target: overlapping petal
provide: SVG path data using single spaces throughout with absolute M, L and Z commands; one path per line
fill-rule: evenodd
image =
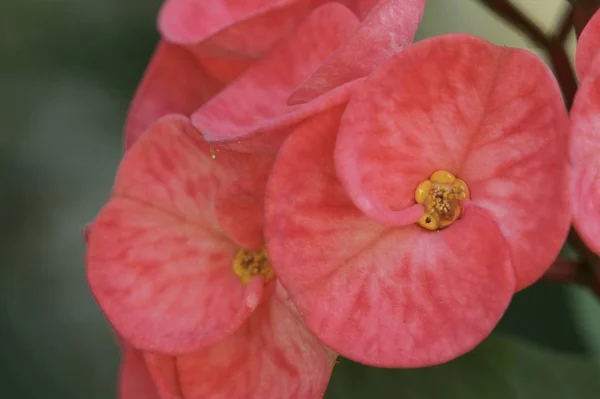
M 367 364 L 392 367 L 418 367 L 444 362 L 469 350 L 490 333 L 507 306 L 515 288 L 515 280 L 506 243 L 498 227 L 487 212 L 474 206 L 467 209 L 465 217 L 451 229 L 437 233 L 428 232 L 415 225 L 391 228 L 377 223 L 355 207 L 337 178 L 333 162 L 334 146 L 341 110 L 332 110 L 308 121 L 296 130 L 283 145 L 269 182 L 267 192 L 266 231 L 268 250 L 279 278 L 288 289 L 308 325 L 324 343 L 345 356 Z M 472 245 L 474 238 L 479 244 Z
M 378 2 L 366 17 L 366 18 L 347 41 L 329 57 L 309 79 L 296 89 L 289 99 L 288 104 L 297 104 L 306 102 L 350 81 L 366 76 L 382 63 L 411 44 L 423 15 L 426 0 L 390 0 Z
M 203 53 L 215 55 L 231 55 L 254 58 L 258 58 L 270 50 L 277 41 L 291 33 L 314 9 L 328 2 L 327 0 L 217 0 L 208 2 L 201 0 L 167 0 L 163 6 L 159 15 L 159 28 L 163 37 L 174 43 L 185 44 L 201 44 Z M 383 3 L 406 3 L 397 15 L 400 29 L 406 29 L 410 22 L 404 20 L 405 14 L 410 14 L 413 0 L 338 0 L 337 2 L 347 7 L 361 20 L 367 17 L 372 9 Z M 422 3 L 421 12 L 424 5 L 424 0 L 415 0 Z
M 597 11 L 589 21 L 582 32 L 578 40 L 575 61 L 575 66 L 578 77 L 583 80 L 588 73 L 596 73 L 597 69 L 591 67 L 594 60 L 600 56 L 600 11 Z
M 558 87 L 549 70 L 541 61 L 525 51 L 495 46 L 482 40 L 464 35 L 447 35 L 418 43 L 372 74 L 351 100 L 343 118 L 335 154 L 338 173 L 355 204 L 367 214 L 383 222 L 398 220 L 397 224 L 405 224 L 415 215 L 414 189 L 435 170 L 447 170 L 466 181 L 469 186 L 473 203 L 487 210 L 498 225 L 510 247 L 512 263 L 517 275 L 517 289 L 524 288 L 539 278 L 557 255 L 568 232 L 570 217 L 568 194 L 568 120 Z
M 170 353 L 182 353 L 207 345 L 238 328 L 258 303 L 245 299 L 262 295 L 262 284 L 251 284 L 244 288 L 232 270 L 232 261 L 239 247 L 219 222 L 217 209 L 221 191 L 231 192 L 243 180 L 245 189 L 249 188 L 244 178 L 252 169 L 260 176 L 265 176 L 271 162 L 248 154 L 238 154 L 223 150 L 217 153 L 207 145 L 185 117 L 167 116 L 156 123 L 125 156 L 118 173 L 112 198 L 99 214 L 88 237 L 87 270 L 89 284 L 96 299 L 112 324 L 125 339 L 137 348 Z M 257 194 L 261 196 L 264 183 L 255 178 Z M 255 206 L 256 213 L 261 214 L 262 203 L 255 201 L 248 206 Z M 254 220 L 244 219 L 246 225 Z M 243 217 L 248 210 L 238 213 Z
M 318 68 L 322 63 L 352 32 L 358 25 L 358 20 L 348 9 L 338 4 L 327 4 L 314 11 L 290 38 L 281 42 L 263 59 L 257 63 L 243 75 L 201 108 L 192 117 L 193 122 L 208 142 L 233 142 L 260 131 L 271 130 L 290 125 L 315 112 L 347 100 L 347 88 L 342 87 L 320 101 L 304 106 L 287 106 L 287 100 L 292 91 Z M 270 137 L 267 142 L 272 142 L 276 149 L 281 140 L 281 136 L 278 141 Z
M 119 376 L 119 382 L 118 395 L 119 399 L 160 399 L 157 389 L 151 376 L 142 353 L 127 345 L 123 348 L 123 352 Z
M 277 283 L 273 296 L 261 304 L 243 326 L 234 333 L 212 346 L 195 353 L 174 357 L 148 353 L 143 354 L 145 367 L 152 376 L 155 385 L 163 397 L 208 398 L 217 399 L 276 398 L 302 399 L 323 397 L 335 360 L 336 355 L 321 344 L 304 326 L 300 316 L 281 285 Z
M 267 51 L 282 37 L 290 33 L 305 16 L 315 7 L 325 2 L 322 0 L 222 0 L 209 1 L 197 0 L 167 0 L 161 10 L 159 17 L 159 28 L 163 36 L 171 42 L 183 44 L 195 44 L 203 42 L 208 51 L 224 54 L 232 54 L 249 57 L 259 57 Z
M 160 41 L 155 51 L 135 95 L 129 110 L 125 130 L 125 147 L 129 148 L 153 123 L 161 117 L 171 113 L 190 114 L 224 87 L 224 83 L 208 72 L 192 49 L 162 41 Z M 227 64 L 222 69 L 240 69 L 239 65 Z

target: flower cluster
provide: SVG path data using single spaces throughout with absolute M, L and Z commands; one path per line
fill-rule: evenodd
M 110 198 L 92 224 L 88 235 L 87 274 L 92 293 L 119 337 L 124 352 L 119 388 L 121 398 L 320 398 L 324 394 L 338 354 L 368 365 L 387 367 L 421 367 L 444 363 L 472 349 L 491 333 L 515 294 L 538 280 L 557 257 L 570 228 L 572 197 L 576 226 L 596 250 L 600 250 L 595 156 L 600 132 L 600 73 L 599 15 L 582 36 L 576 61 L 583 84 L 570 120 L 574 139 L 570 143 L 569 118 L 558 86 L 549 68 L 530 52 L 496 45 L 466 34 L 449 34 L 412 43 L 425 6 L 425 0 L 214 0 L 166 0 L 158 20 L 162 38 L 131 105 L 125 131 L 125 151 Z

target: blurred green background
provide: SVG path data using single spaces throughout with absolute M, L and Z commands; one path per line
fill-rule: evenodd
M 108 195 L 121 153 L 122 126 L 129 102 L 157 40 L 155 17 L 161 1 L 107 0 L 2 0 L 0 7 L 0 119 L 2 123 L 0 142 L 1 209 L 0 330 L 1 345 L 0 398 L 114 398 L 119 354 L 108 326 L 86 287 L 84 268 L 84 244 L 81 234 L 83 226 L 92 219 Z M 576 287 L 541 283 L 517 295 L 498 330 L 555 352 L 579 354 L 600 361 L 600 304 L 586 291 Z M 473 0 L 429 0 L 425 17 L 417 38 L 458 31 L 472 33 L 499 44 L 531 48 L 529 43 Z M 515 2 L 546 29 L 556 20 L 563 4 L 561 0 L 523 0 Z M 342 386 L 352 386 L 361 380 L 346 381 L 344 373 L 362 376 L 367 385 L 369 372 L 350 363 L 334 374 L 335 396 L 344 397 Z M 403 395 L 402 385 L 379 385 L 378 397 L 446 397 L 444 391 L 433 395 Z M 461 363 L 477 367 L 488 354 L 482 350 Z M 376 377 L 406 381 L 416 375 L 395 372 Z M 494 346 L 490 354 L 506 352 Z M 451 368 L 442 368 L 441 374 L 449 375 Z M 510 384 L 510 377 L 500 374 L 501 379 Z

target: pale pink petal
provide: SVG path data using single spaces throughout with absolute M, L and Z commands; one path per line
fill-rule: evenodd
M 598 171 L 600 146 L 600 72 L 586 75 L 576 95 L 571 112 L 571 160 L 573 167 L 571 172 L 572 202 L 574 225 L 587 246 L 595 252 L 600 254 L 600 205 L 598 201 L 600 197 L 599 175 Z M 593 62 L 600 67 L 600 56 Z
M 304 326 L 300 317 L 282 287 L 278 284 L 275 292 L 271 299 L 260 305 L 244 325 L 232 335 L 212 346 L 192 355 L 177 357 L 178 378 L 184 398 L 238 399 L 255 398 L 287 398 L 292 399 L 321 398 L 326 389 L 335 360 L 335 354 L 325 348 Z
M 118 395 L 119 399 L 160 399 L 156 385 L 155 385 L 144 360 L 143 354 L 127 345 L 123 350 L 123 355 L 119 374 Z
M 243 75 L 196 112 L 191 119 L 208 142 L 233 142 L 263 130 L 271 130 L 290 125 L 312 114 L 348 100 L 348 85 L 343 86 L 316 102 L 299 106 L 287 106 L 287 100 L 293 89 L 314 72 L 322 63 L 350 34 L 358 24 L 356 17 L 347 9 L 338 4 L 328 4 L 317 9 L 297 31 L 288 39 L 278 44 L 268 56 L 254 65 Z
M 379 2 L 348 40 L 328 58 L 318 70 L 292 94 L 288 101 L 289 105 L 307 102 L 347 82 L 366 76 L 382 63 L 411 44 L 424 12 L 425 0 L 389 0 Z
M 246 295 L 256 295 L 255 288 L 244 288 L 232 269 L 233 260 L 238 248 L 220 228 L 213 206 L 219 189 L 239 179 L 232 166 L 239 165 L 238 155 L 224 150 L 213 160 L 208 146 L 184 117 L 168 116 L 156 123 L 125 156 L 118 173 L 112 198 L 96 219 L 88 240 L 87 273 L 92 293 L 116 330 L 135 347 L 145 350 L 179 354 L 211 343 L 236 329 L 254 309 L 245 302 Z
M 473 207 L 466 209 L 463 218 L 441 233 L 429 232 L 416 225 L 398 228 L 388 228 L 376 223 L 354 207 L 336 176 L 332 158 L 337 124 L 336 116 L 333 112 L 320 118 L 315 117 L 295 131 L 284 144 L 274 167 L 267 191 L 266 226 L 267 247 L 279 278 L 286 287 L 311 330 L 328 346 L 342 355 L 366 364 L 389 367 L 416 367 L 432 365 L 450 360 L 473 348 L 489 334 L 505 310 L 514 291 L 515 282 L 507 245 L 497 226 L 484 211 Z
M 589 248 L 596 253 L 600 253 L 600 172 L 598 162 L 590 160 L 575 165 L 572 171 L 572 180 L 571 184 L 573 194 L 572 199 L 573 215 L 574 219 L 573 223 L 579 234 Z
M 159 13 L 158 25 L 163 37 L 174 43 L 185 44 L 198 44 L 203 53 L 220 56 L 231 55 L 254 58 L 258 58 L 265 54 L 280 40 L 293 32 L 312 10 L 328 2 L 327 0 L 216 0 L 212 1 L 198 0 L 167 0 Z M 338 0 L 337 2 L 346 6 L 356 14 L 360 20 L 364 19 L 379 2 L 384 3 L 390 0 Z M 403 7 L 406 13 L 411 12 L 411 0 L 402 0 L 407 4 Z
M 569 227 L 567 140 L 568 120 L 557 84 L 543 62 L 527 52 L 497 46 L 468 35 L 447 35 L 419 42 L 398 55 L 371 75 L 351 100 L 344 115 L 336 148 L 336 169 L 355 204 L 367 214 L 385 223 L 387 214 L 393 222 L 394 214 L 414 212 L 414 188 L 436 170 L 447 170 L 468 183 L 473 201 L 490 211 L 510 245 L 519 290 L 540 277 L 559 252 Z M 398 218 L 398 225 L 411 219 Z
M 223 83 L 213 76 L 208 74 L 196 55 L 188 48 L 161 41 L 158 45 L 138 88 L 129 110 L 125 128 L 125 147 L 129 148 L 158 118 L 171 113 L 179 113 L 189 115 L 207 100 L 224 87 Z
M 578 40 L 575 58 L 575 65 L 577 74 L 580 79 L 584 79 L 587 73 L 598 71 L 591 68 L 593 60 L 599 56 L 600 56 L 600 11 L 599 9 L 589 21 L 580 35 Z
M 596 73 L 590 73 L 582 82 L 577 92 L 570 112 L 571 130 L 571 159 L 572 163 L 577 163 L 585 160 L 589 158 L 597 158 L 600 153 L 600 56 L 594 63 L 598 68 Z
M 290 33 L 311 10 L 325 0 L 214 0 L 210 1 L 200 0 L 167 0 L 160 11 L 159 18 L 159 28 L 163 36 L 171 42 L 183 44 L 194 44 L 204 42 L 204 46 L 215 52 L 235 54 L 250 57 L 258 57 L 270 49 L 276 41 Z

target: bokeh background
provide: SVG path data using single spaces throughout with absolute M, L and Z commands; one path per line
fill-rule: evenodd
M 161 0 L 1 0 L 0 11 L 0 326 L 0 398 L 114 399 L 119 352 L 108 326 L 89 293 L 85 281 L 82 227 L 92 219 L 107 197 L 122 151 L 122 127 L 129 102 L 158 38 L 154 21 Z M 514 336 L 559 356 L 570 353 L 600 362 L 600 304 L 583 288 L 541 283 L 517 296 L 498 328 L 500 333 Z M 468 32 L 497 43 L 535 50 L 527 40 L 473 0 L 429 0 L 423 23 L 418 34 L 419 39 L 447 32 Z M 561 0 L 522 0 L 514 2 L 548 30 L 557 19 L 565 2 Z M 347 363 L 335 374 L 331 397 L 344 397 L 344 392 L 363 392 L 370 397 L 374 390 L 361 391 L 359 377 L 349 381 L 344 373 L 348 371 L 355 377 L 368 374 L 363 368 Z M 403 395 L 402 386 L 378 384 L 377 397 L 451 397 L 440 391 L 431 396 Z M 417 374 L 382 374 L 377 377 L 403 380 Z M 483 354 L 466 359 L 476 368 L 482 357 L 494 355 Z M 510 375 L 498 375 L 510 385 Z M 575 40 L 571 37 L 569 48 L 573 50 Z M 447 375 L 450 369 L 445 367 L 440 373 Z

